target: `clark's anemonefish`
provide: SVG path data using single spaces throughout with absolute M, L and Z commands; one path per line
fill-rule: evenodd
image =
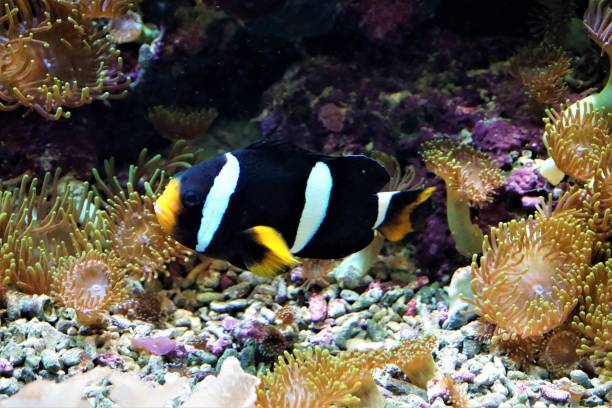
M 435 189 L 379 192 L 389 180 L 389 175 L 377 161 L 361 155 L 333 157 L 310 152 L 282 142 L 261 142 L 196 165 L 172 178 L 164 192 L 155 203 L 155 210 L 160 226 L 182 244 L 208 256 L 225 260 L 262 276 L 273 276 L 283 272 L 298 262 L 294 256 L 323 259 L 338 259 L 361 250 L 370 244 L 378 230 L 387 240 L 398 241 L 412 230 L 410 215 L 414 208 L 426 200 Z

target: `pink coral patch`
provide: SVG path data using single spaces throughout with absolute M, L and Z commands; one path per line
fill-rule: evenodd
M 132 345 L 137 348 L 144 350 L 151 354 L 163 356 L 168 354 L 176 350 L 177 343 L 176 341 L 164 336 L 160 336 L 158 337 L 148 337 L 131 339 Z

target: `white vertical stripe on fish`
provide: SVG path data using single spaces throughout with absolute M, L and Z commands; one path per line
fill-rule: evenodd
M 378 201 L 378 206 L 377 217 L 375 222 L 372 228 L 375 229 L 379 227 L 383 222 L 385 220 L 390 203 L 392 198 L 398 192 L 383 192 L 381 193 L 377 193 Z
M 197 236 L 197 241 L 196 250 L 199 252 L 204 252 L 210 244 L 214 236 L 220 225 L 224 215 L 228 207 L 231 197 L 237 186 L 240 175 L 240 166 L 237 158 L 230 153 L 225 153 L 226 162 L 214 180 L 211 188 L 205 200 L 202 211 L 202 216 L 199 230 Z
M 293 253 L 298 253 L 308 244 L 320 227 L 325 217 L 329 203 L 333 182 L 331 172 L 328 166 L 323 162 L 317 162 L 313 167 L 308 178 L 305 191 L 305 202 L 298 226 L 296 236 L 290 251 Z

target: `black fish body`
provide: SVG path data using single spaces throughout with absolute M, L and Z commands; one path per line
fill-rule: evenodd
M 317 154 L 281 142 L 261 142 L 196 165 L 176 176 L 156 203 L 156 210 L 161 226 L 181 243 L 211 257 L 227 260 L 234 264 L 268 276 L 278 273 L 295 263 L 294 256 L 323 259 L 342 258 L 367 246 L 373 239 L 377 229 L 385 235 L 394 235 L 391 229 L 403 228 L 399 225 L 389 225 L 388 221 L 410 205 L 415 206 L 426 199 L 431 192 L 414 191 L 378 193 L 389 180 L 389 175 L 377 161 L 361 155 L 334 157 Z M 400 223 L 410 232 L 409 212 Z

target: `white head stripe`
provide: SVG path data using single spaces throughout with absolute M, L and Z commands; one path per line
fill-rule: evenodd
M 377 194 L 378 198 L 378 205 L 377 218 L 372 228 L 375 229 L 379 227 L 383 222 L 385 220 L 390 203 L 392 198 L 398 192 L 383 192 Z
M 329 203 L 333 182 L 331 172 L 328 166 L 322 162 L 317 162 L 311 171 L 307 181 L 305 192 L 305 202 L 298 226 L 296 236 L 292 248 L 289 250 L 293 253 L 297 253 L 305 247 L 315 234 L 321 225 L 325 217 Z
M 230 153 L 225 154 L 226 162 L 214 180 L 213 184 L 205 200 L 202 211 L 202 216 L 198 233 L 196 249 L 199 252 L 203 252 L 207 249 L 220 225 L 224 215 L 228 207 L 230 199 L 236 188 L 240 174 L 240 166 L 238 160 Z

